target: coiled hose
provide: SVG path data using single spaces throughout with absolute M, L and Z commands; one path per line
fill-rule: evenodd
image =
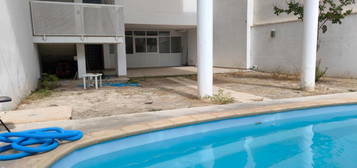
M 0 133 L 0 141 L 6 144 L 0 147 L 0 161 L 17 159 L 36 154 L 51 151 L 59 146 L 59 141 L 75 141 L 80 139 L 83 137 L 83 133 L 78 130 L 65 130 L 61 128 L 56 127 L 48 128 L 30 130 L 19 132 Z M 3 154 L 4 153 L 11 150 L 17 151 L 15 153 L 11 153 Z

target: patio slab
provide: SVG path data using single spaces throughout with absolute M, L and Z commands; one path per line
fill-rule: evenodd
M 213 90 L 214 94 L 218 94 L 220 90 L 223 90 L 223 93 L 234 98 L 235 102 L 247 103 L 248 102 L 262 101 L 271 100 L 268 98 L 259 96 L 247 93 L 235 91 L 227 88 L 216 86 L 218 85 L 214 85 L 213 88 Z M 177 77 L 175 78 L 167 78 L 170 80 L 180 84 L 183 86 L 194 89 L 194 90 L 198 90 L 197 85 L 197 81 L 192 80 L 187 78 L 181 77 Z
M 54 107 L 40 108 L 23 110 L 11 111 L 0 112 L 1 119 L 6 123 L 15 124 L 20 124 L 38 122 L 52 121 L 61 120 L 70 120 L 72 115 L 72 107 L 66 106 L 58 106 Z
M 129 78 L 146 77 L 154 77 L 173 76 L 190 75 L 194 75 L 197 74 L 197 68 L 193 66 L 184 66 L 180 67 L 172 67 L 152 68 L 141 68 L 129 69 L 128 72 L 128 76 Z M 215 74 L 220 73 L 225 73 L 242 72 L 247 70 L 236 69 L 224 68 L 220 68 L 215 67 L 213 70 Z

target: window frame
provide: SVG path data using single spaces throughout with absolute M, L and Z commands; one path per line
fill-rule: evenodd
M 183 36 L 181 35 L 172 35 L 174 34 L 170 31 L 172 30 L 151 30 L 134 29 L 130 29 L 125 31 L 126 32 L 131 32 L 130 35 L 125 35 L 125 37 L 130 37 L 134 40 L 132 40 L 133 49 L 133 53 L 125 53 L 128 54 L 170 54 L 170 56 L 173 54 L 179 54 L 179 53 L 183 54 L 183 46 L 182 42 Z M 179 37 L 181 40 L 181 52 L 172 53 L 172 38 L 174 37 Z M 165 53 L 161 53 L 160 50 L 160 38 L 168 38 L 169 40 L 169 52 Z M 144 38 L 145 40 L 145 52 L 137 52 L 136 43 L 136 39 L 139 38 Z M 156 39 L 156 52 L 148 52 L 148 40 L 149 38 L 153 38 Z M 136 35 L 135 32 L 145 32 L 145 35 Z M 148 35 L 148 32 L 157 32 L 157 35 Z M 166 33 L 167 31 L 167 35 L 162 33 Z
M 139 53 L 140 54 L 147 53 L 147 39 L 145 37 L 135 36 L 133 37 L 134 41 L 133 39 L 135 45 L 134 48 L 134 54 Z M 137 52 L 136 48 L 137 50 L 136 45 L 136 39 L 144 39 L 145 49 L 145 51 L 143 52 Z
M 158 49 L 159 51 L 159 48 L 158 37 L 152 36 L 146 36 L 145 40 L 146 38 L 146 53 L 150 53 L 148 54 L 153 53 L 159 53 Z M 148 52 L 148 39 L 156 39 L 156 52 Z
M 172 54 L 176 54 L 183 53 L 183 43 L 182 45 L 183 39 L 182 41 L 183 37 L 181 36 L 170 36 L 170 53 Z M 172 49 L 173 49 L 172 46 L 172 38 L 180 38 L 180 52 L 173 52 Z

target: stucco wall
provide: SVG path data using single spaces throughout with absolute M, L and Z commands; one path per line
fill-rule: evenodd
M 0 110 L 9 109 L 14 108 L 20 102 L 21 98 L 27 95 L 36 88 L 38 79 L 40 75 L 39 70 L 39 64 L 37 51 L 35 46 L 32 42 L 32 37 L 29 10 L 29 5 L 28 0 L 0 0 L 0 22 L 2 23 L 0 27 L 0 91 L 0 95 L 5 95 L 10 96 L 14 99 L 13 103 L 9 103 L 0 105 Z
M 284 15 L 276 16 L 273 13 L 273 5 L 283 5 L 285 0 L 267 0 L 265 1 L 256 1 L 254 9 L 254 25 L 252 29 L 252 48 L 251 52 L 252 64 L 258 67 L 258 69 L 265 71 L 277 71 L 289 73 L 299 73 L 301 65 L 302 49 L 303 23 L 296 21 L 296 17 Z M 357 34 L 355 28 L 357 25 L 357 15 L 355 14 L 344 19 L 342 25 L 330 25 L 327 33 L 322 35 L 321 41 L 322 39 L 321 47 L 318 54 L 318 59 L 321 59 L 323 67 L 328 67 L 328 76 L 357 77 L 357 65 L 354 63 L 357 62 Z M 276 30 L 276 37 L 272 38 L 270 34 L 272 30 Z M 356 8 L 356 4 L 351 8 Z
M 264 26 L 257 26 L 253 28 L 252 33 L 252 48 L 251 52 L 252 64 L 253 66 L 257 66 L 259 70 L 268 71 L 280 71 L 284 72 L 295 73 L 299 71 L 301 66 L 302 41 L 303 27 L 301 23 L 296 22 L 294 23 L 273 24 Z M 276 35 L 273 39 L 270 35 L 271 30 L 276 30 Z
M 357 24 L 357 14 L 348 17 L 344 20 L 342 25 L 335 25 L 329 26 L 328 34 L 322 35 L 321 42 L 321 46 L 320 50 L 318 54 L 319 57 L 322 61 L 322 65 L 328 67 L 328 75 L 333 76 L 353 77 L 357 77 L 357 34 L 356 30 Z
M 274 6 L 284 7 L 288 6 L 286 4 L 286 0 L 253 0 L 255 1 L 254 6 L 254 24 L 268 23 L 271 22 L 284 21 L 289 20 L 296 19 L 298 18 L 292 15 L 287 15 L 283 14 L 278 16 L 274 14 L 273 9 Z
M 245 68 L 246 64 L 246 21 L 247 7 L 246 0 L 224 0 L 220 1 L 214 1 L 214 66 L 229 67 L 241 68 Z
M 122 0 L 125 7 L 125 24 L 139 24 L 160 25 L 180 25 L 189 26 L 196 25 L 196 16 L 197 0 Z

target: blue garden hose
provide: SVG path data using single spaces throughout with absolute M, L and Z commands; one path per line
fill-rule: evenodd
M 61 128 L 56 127 L 48 128 L 30 130 L 19 132 L 0 133 L 0 142 L 9 143 L 0 147 L 0 154 L 5 152 L 11 150 L 17 151 L 17 153 L 6 154 L 0 155 L 0 161 L 17 159 L 36 154 L 51 151 L 59 146 L 59 141 L 75 141 L 80 139 L 83 137 L 83 133 L 78 130 L 65 130 Z

